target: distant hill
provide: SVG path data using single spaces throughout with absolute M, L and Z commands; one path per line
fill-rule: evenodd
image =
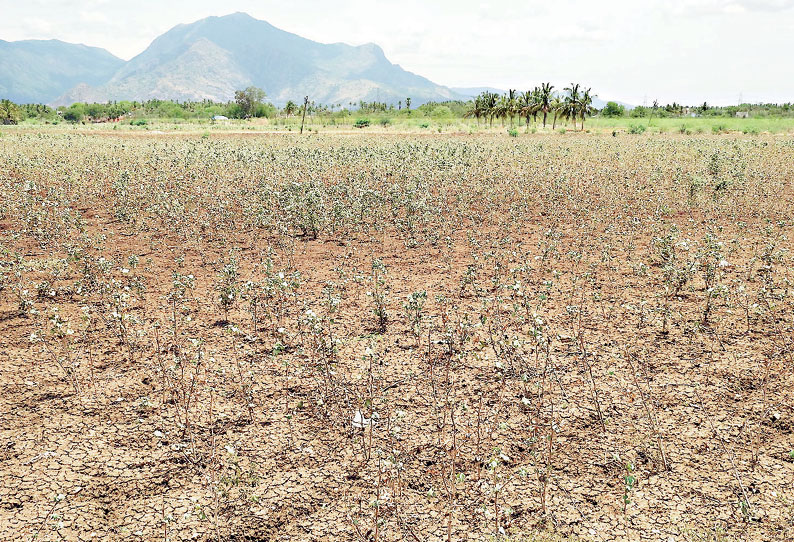
M 235 90 L 251 85 L 262 88 L 273 102 L 280 105 L 289 100 L 299 101 L 305 94 L 318 103 L 348 105 L 362 100 L 395 103 L 408 97 L 417 105 L 427 101 L 452 99 L 460 97 L 449 89 L 391 63 L 378 45 L 351 46 L 343 43 L 322 44 L 279 29 L 264 21 L 255 19 L 243 12 L 226 16 L 206 18 L 191 24 L 178 25 L 154 40 L 146 50 L 123 65 L 99 86 L 79 85 L 56 100 L 56 104 L 68 104 L 76 101 L 137 100 L 153 98 L 180 100 L 209 99 L 223 102 L 233 98 Z
M 50 103 L 65 92 L 79 84 L 98 85 L 104 83 L 124 64 L 123 60 L 116 57 L 104 49 L 68 43 L 57 40 L 27 40 L 12 42 L 0 40 L 0 97 L 23 103 Z
M 468 100 L 485 91 L 505 94 L 505 90 L 489 87 L 468 87 L 448 88 L 405 70 L 387 59 L 382 49 L 376 44 L 353 46 L 342 43 L 324 44 L 284 31 L 244 13 L 236 13 L 227 16 L 206 18 L 190 24 L 178 25 L 154 40 L 145 51 L 126 62 L 103 49 L 51 40 L 0 41 L 0 97 L 23 103 L 47 103 L 53 105 L 68 105 L 75 102 L 105 102 L 113 100 L 144 100 L 151 99 L 228 101 L 233 99 L 235 91 L 252 85 L 263 89 L 271 101 L 280 106 L 291 100 L 298 102 L 306 95 L 319 104 L 357 105 L 359 101 L 378 101 L 393 104 L 410 96 L 415 107 L 429 101 Z M 592 105 L 600 109 L 607 102 L 595 97 Z

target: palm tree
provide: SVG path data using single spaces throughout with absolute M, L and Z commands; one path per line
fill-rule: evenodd
M 537 116 L 540 109 L 540 88 L 536 86 L 532 91 L 533 109 L 533 119 L 537 124 Z
M 496 93 L 485 91 L 482 95 L 484 114 L 484 116 L 488 115 L 491 128 L 493 124 L 493 117 L 497 114 L 498 110 L 498 97 Z
M 485 120 L 488 114 L 488 106 L 487 101 L 485 96 L 479 95 L 475 100 L 477 111 L 478 109 L 479 117 L 477 118 L 478 124 L 480 116 Z
M 286 104 L 284 110 L 286 116 L 289 117 L 295 114 L 297 110 L 297 105 L 291 100 L 289 100 Z
M 654 115 L 658 110 L 659 108 L 659 103 L 657 98 L 653 102 L 653 106 L 649 116 L 649 120 L 648 124 L 650 127 L 652 119 Z
M 527 133 L 529 130 L 530 122 L 530 118 L 533 113 L 534 104 L 533 95 L 532 91 L 525 91 L 520 95 L 518 103 L 520 113 L 525 117 L 526 121 L 526 127 Z
M 586 116 L 592 115 L 594 111 L 592 104 L 591 88 L 587 88 L 580 97 L 578 106 L 578 111 L 581 118 L 582 126 L 582 130 L 584 130 L 584 124 Z
M 558 111 L 558 119 L 565 121 L 566 127 L 572 118 L 575 119 L 576 110 L 574 105 L 570 102 L 568 100 L 564 100 Z
M 515 115 L 518 111 L 518 105 L 517 101 L 518 95 L 516 89 L 509 89 L 508 93 L 505 98 L 505 109 L 504 114 L 510 118 L 510 128 L 513 129 L 513 119 Z
M 551 109 L 551 102 L 553 95 L 552 91 L 554 87 L 551 83 L 543 83 L 541 86 L 537 95 L 538 99 L 538 109 L 543 112 L 543 127 L 546 128 L 547 119 L 547 115 Z
M 556 123 L 558 116 L 561 112 L 564 106 L 564 102 L 557 96 L 555 96 L 551 104 L 551 109 L 554 113 L 553 124 L 553 130 L 556 130 Z
M 405 99 L 406 109 L 409 110 L 410 110 L 411 104 L 412 101 L 410 97 L 408 97 Z
M 574 128 L 576 128 L 576 120 L 579 110 L 579 105 L 580 95 L 579 91 L 580 85 L 572 83 L 570 87 L 566 87 L 565 89 L 568 93 L 564 100 L 564 103 L 562 107 L 560 116 L 566 120 L 566 122 L 572 119 L 574 123 Z
M 498 99 L 497 103 L 495 107 L 495 113 L 498 118 L 500 118 L 502 126 L 504 126 L 507 109 L 508 108 L 506 95 L 500 95 Z
M 464 116 L 468 118 L 474 117 L 477 121 L 479 127 L 481 117 L 485 116 L 486 112 L 484 104 L 483 94 L 476 97 L 467 111 Z

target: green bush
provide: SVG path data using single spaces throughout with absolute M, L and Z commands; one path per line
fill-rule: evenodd
M 430 111 L 430 115 L 432 118 L 437 120 L 442 119 L 447 119 L 452 117 L 453 113 L 449 107 L 445 105 L 440 105 L 435 107 Z
M 625 107 L 613 101 L 609 101 L 605 106 L 601 112 L 602 115 L 606 117 L 621 117 L 625 115 Z
M 634 124 L 629 127 L 629 133 L 637 135 L 642 134 L 646 131 L 646 126 L 643 124 Z
M 73 104 L 71 107 L 63 112 L 63 119 L 69 122 L 75 123 L 82 121 L 85 115 L 84 108 L 79 104 Z
M 509 136 L 512 137 L 518 137 L 518 130 L 514 129 L 516 128 L 511 128 L 508 132 Z
M 370 126 L 370 120 L 368 119 L 357 119 L 354 125 L 354 127 L 359 128 L 364 128 Z

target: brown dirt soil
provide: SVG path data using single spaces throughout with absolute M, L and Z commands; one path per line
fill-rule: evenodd
M 5 272 L 0 304 L 0 540 L 490 540 L 498 532 L 517 540 L 536 532 L 588 540 L 789 540 L 794 538 L 794 387 L 791 258 L 792 146 L 765 139 L 664 138 L 611 142 L 609 138 L 527 138 L 520 148 L 500 138 L 366 139 L 174 138 L 54 135 L 41 142 L 26 134 L 0 139 L 4 196 L 0 214 L 0 248 Z M 365 226 L 349 217 L 335 230 L 328 207 L 317 239 L 296 229 L 255 227 L 248 198 L 263 191 L 262 178 L 286 185 L 297 161 L 324 152 L 317 164 L 324 204 L 338 196 L 333 187 L 362 185 L 385 198 L 371 204 L 384 212 Z M 746 155 L 746 186 L 720 200 L 672 182 L 677 167 L 704 176 L 714 149 L 727 154 L 735 143 Z M 700 250 L 699 268 L 673 296 L 658 245 L 672 223 L 677 225 L 678 266 Z M 159 182 L 172 200 L 168 210 L 136 199 L 113 183 L 122 170 L 131 172 L 133 190 Z M 222 272 L 232 256 L 238 264 L 229 319 L 218 303 Z M 706 233 L 725 241 L 716 265 L 718 287 L 706 285 Z M 428 292 L 416 334 L 403 304 L 414 291 Z M 269 284 L 254 322 L 244 283 Z M 174 272 L 195 276 L 195 285 L 174 303 Z M 419 193 L 429 205 L 411 226 L 413 206 L 401 203 Z M 372 310 L 379 287 L 386 291 L 384 328 Z M 539 145 L 552 155 L 531 164 L 521 158 Z M 391 156 L 402 145 L 415 145 L 416 162 Z M 373 280 L 373 257 L 386 266 L 384 283 Z M 704 323 L 708 295 L 722 286 Z M 481 158 L 465 165 L 464 147 Z M 342 154 L 360 153 L 361 169 Z M 284 202 L 272 206 L 286 222 Z

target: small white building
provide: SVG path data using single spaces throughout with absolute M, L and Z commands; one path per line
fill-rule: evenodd
M 216 115 L 212 117 L 213 122 L 214 121 L 224 121 L 229 120 L 228 117 L 221 115 Z
M 735 115 L 737 119 L 738 118 L 745 118 L 743 119 L 749 118 L 749 112 L 745 111 L 737 111 Z

